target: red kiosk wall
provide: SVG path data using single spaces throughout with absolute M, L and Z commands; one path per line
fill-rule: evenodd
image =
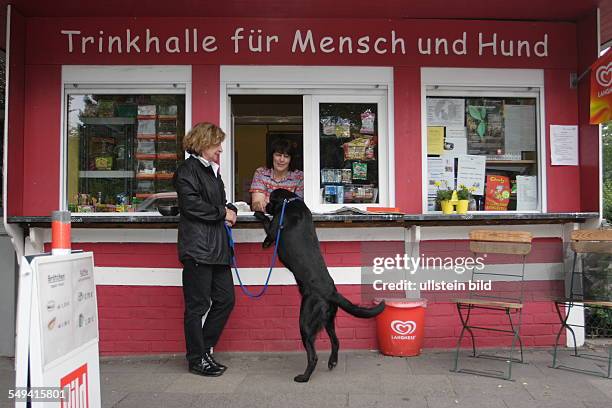
M 571 70 L 552 70 L 545 70 L 545 116 L 546 122 L 543 131 L 545 135 L 547 184 L 547 211 L 552 212 L 565 212 L 580 211 L 580 168 L 576 166 L 551 166 L 550 143 L 550 125 L 574 125 L 578 123 L 577 106 L 577 93 L 575 89 L 571 89 L 569 81 Z
M 26 85 L 25 89 L 26 105 L 24 143 L 23 196 L 24 194 L 23 213 L 30 215 L 49 216 L 52 211 L 59 209 L 60 178 L 59 171 L 60 167 L 61 147 L 60 138 L 63 134 L 61 127 L 61 100 L 62 96 L 61 81 L 61 65 L 26 65 Z
M 23 170 L 24 152 L 24 138 L 25 94 L 25 72 L 26 20 L 19 12 L 11 7 L 10 22 L 11 37 L 8 52 L 9 63 L 8 72 L 9 78 L 8 113 L 8 148 L 6 165 L 8 170 L 7 191 L 7 212 L 8 216 L 23 215 L 23 188 L 24 174 Z M 57 161 L 56 157 L 51 161 Z
M 600 160 L 599 147 L 601 142 L 599 132 L 599 125 L 589 125 L 590 111 L 590 75 L 585 75 L 578 85 L 578 103 L 579 115 L 577 123 L 579 124 L 579 152 L 580 174 L 581 182 L 580 187 L 581 207 L 582 211 L 600 211 L 600 199 L 599 166 Z M 595 12 L 590 15 L 586 16 L 577 23 L 577 42 L 581 45 L 578 51 L 578 58 L 577 73 L 580 74 L 586 71 L 599 57 L 599 49 L 597 27 L 597 13 Z
M 421 195 L 422 177 L 421 127 L 421 96 L 420 67 L 395 67 L 394 72 L 394 120 L 395 174 L 396 204 L 403 212 L 411 214 L 420 214 L 422 210 L 422 200 L 418 199 Z

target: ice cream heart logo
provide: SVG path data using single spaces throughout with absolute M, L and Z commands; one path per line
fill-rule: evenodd
M 391 328 L 392 330 L 400 335 L 408 335 L 414 333 L 417 327 L 416 323 L 413 321 L 407 321 L 395 320 L 391 322 Z
M 596 80 L 598 84 L 605 88 L 609 87 L 612 83 L 612 62 L 608 63 L 610 64 L 600 66 L 596 71 Z

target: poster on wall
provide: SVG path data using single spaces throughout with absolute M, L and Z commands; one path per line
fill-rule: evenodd
M 504 148 L 503 106 L 503 100 L 481 99 L 467 99 L 466 123 L 468 142 L 468 153 L 475 155 L 495 155 L 501 153 Z
M 516 178 L 517 204 L 517 211 L 530 211 L 537 210 L 537 176 L 525 176 L 517 175 Z
M 551 165 L 563 165 L 578 166 L 578 126 L 550 125 Z
M 504 105 L 505 146 L 504 153 L 519 153 L 523 151 L 536 151 L 536 114 L 535 105 Z
M 463 185 L 469 188 L 473 187 L 475 188 L 474 195 L 484 195 L 485 172 L 486 162 L 486 156 L 468 155 L 463 155 L 458 157 L 458 162 L 457 185 Z
M 444 150 L 444 127 L 438 126 L 428 126 L 427 131 L 427 155 L 439 155 L 443 154 Z
M 449 156 L 443 156 L 441 157 L 429 157 L 427 162 L 428 164 L 428 196 L 436 196 L 438 189 L 455 189 L 455 182 L 454 177 L 455 171 L 454 158 Z M 438 188 L 436 182 L 440 184 Z
M 464 125 L 465 111 L 465 100 L 461 98 L 427 98 L 427 126 L 452 126 L 463 127 Z

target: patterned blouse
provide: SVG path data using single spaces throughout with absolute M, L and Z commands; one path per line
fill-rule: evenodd
M 276 189 L 280 188 L 288 190 L 303 198 L 304 192 L 303 172 L 299 170 L 289 171 L 286 178 L 280 181 L 273 179 L 273 170 L 265 167 L 260 167 L 255 171 L 249 191 L 251 193 L 255 192 L 264 193 L 267 201 L 271 192 Z

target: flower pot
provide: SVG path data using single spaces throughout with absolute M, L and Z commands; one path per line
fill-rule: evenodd
M 469 200 L 458 200 L 458 201 L 456 209 L 458 214 L 467 214 L 469 204 Z
M 454 205 L 448 200 L 443 200 L 445 201 L 441 201 L 441 207 L 443 214 L 453 214 L 454 210 Z

